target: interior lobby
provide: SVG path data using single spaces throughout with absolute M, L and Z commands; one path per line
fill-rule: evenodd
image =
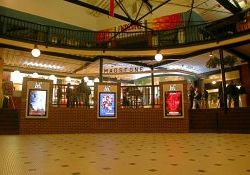
M 159 175 L 172 174 L 189 175 L 193 174 L 234 175 L 250 175 L 250 78 L 250 0 L 52 0 L 25 0 L 21 2 L 16 0 L 0 0 L 0 175 L 49 175 L 53 174 L 68 175 L 96 175 L 155 174 Z

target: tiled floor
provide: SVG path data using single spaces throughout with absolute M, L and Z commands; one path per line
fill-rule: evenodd
M 250 135 L 244 134 L 162 134 L 74 134 L 70 135 L 42 135 L 20 136 L 0 136 L 0 175 L 97 175 L 188 175 L 203 175 L 250 175 Z

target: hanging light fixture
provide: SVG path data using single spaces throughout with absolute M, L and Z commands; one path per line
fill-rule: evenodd
M 163 55 L 159 53 L 158 52 L 155 56 L 155 60 L 159 62 L 160 61 L 162 61 L 163 57 Z
M 32 49 L 31 53 L 33 57 L 39 57 L 41 53 L 41 52 L 38 48 L 36 44 L 34 47 L 34 49 Z
M 163 57 L 163 56 L 160 52 L 159 54 L 159 50 L 158 50 L 156 55 L 155 56 L 155 60 L 159 62 L 160 61 L 162 61 Z

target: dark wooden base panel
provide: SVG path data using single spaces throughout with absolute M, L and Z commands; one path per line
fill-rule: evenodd
M 227 112 L 225 112 L 221 109 L 211 109 L 207 110 L 203 109 L 197 110 L 192 110 L 189 112 L 190 122 L 190 132 L 216 132 L 221 133 L 219 132 L 228 133 L 250 133 L 250 108 L 239 108 L 237 109 L 230 109 L 229 108 Z

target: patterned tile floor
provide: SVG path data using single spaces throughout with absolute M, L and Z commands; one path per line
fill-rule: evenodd
M 244 134 L 141 134 L 143 133 L 135 134 L 84 134 L 52 135 L 38 135 L 4 136 L 0 136 L 0 175 L 197 175 L 250 175 L 250 135 Z

